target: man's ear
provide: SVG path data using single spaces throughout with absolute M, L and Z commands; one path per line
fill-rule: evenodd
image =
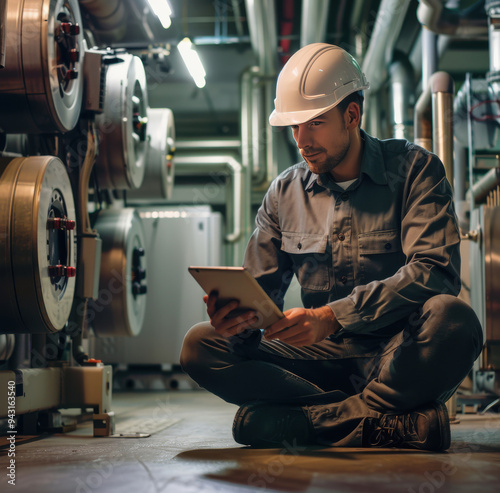
M 353 101 L 348 105 L 345 114 L 345 121 L 347 128 L 354 128 L 360 125 L 361 114 L 360 109 L 358 104 Z

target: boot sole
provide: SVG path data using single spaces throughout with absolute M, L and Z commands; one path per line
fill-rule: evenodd
M 237 411 L 234 418 L 233 423 L 232 432 L 234 440 L 238 443 L 244 445 L 253 445 L 248 441 L 244 441 L 241 435 L 240 431 L 245 418 L 246 414 L 248 410 L 248 406 L 241 406 Z
M 436 407 L 436 412 L 442 434 L 441 437 L 441 445 L 439 449 L 443 451 L 449 449 L 451 444 L 451 435 L 449 419 L 448 412 L 445 404 L 441 403 Z

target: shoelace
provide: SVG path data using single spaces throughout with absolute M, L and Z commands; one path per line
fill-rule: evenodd
M 418 415 L 417 413 L 410 413 L 402 415 L 386 415 L 381 418 L 377 426 L 370 435 L 369 441 L 371 446 L 396 446 L 408 440 L 419 440 L 417 431 L 416 422 Z

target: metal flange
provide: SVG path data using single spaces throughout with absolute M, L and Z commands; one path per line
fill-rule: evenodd
M 106 70 L 106 86 L 103 113 L 96 117 L 96 122 L 99 135 L 99 152 L 95 167 L 100 188 L 123 190 L 139 189 L 143 182 L 148 149 L 147 130 L 147 109 L 148 105 L 146 79 L 143 62 L 137 57 L 129 54 L 120 54 L 109 60 Z
M 0 333 L 50 333 L 59 331 L 64 327 L 69 317 L 74 297 L 77 253 L 75 231 L 75 209 L 71 186 L 66 169 L 58 158 L 50 156 L 39 156 L 13 159 L 0 159 L 0 269 L 0 276 L 6 289 L 0 298 Z
M 88 320 L 93 322 L 93 327 L 96 335 L 109 337 L 120 336 L 135 336 L 141 331 L 145 314 L 147 289 L 146 280 L 145 234 L 141 219 L 134 208 L 104 210 L 99 214 L 95 226 L 102 240 L 102 251 L 98 300 L 88 302 Z
M 83 76 L 82 71 L 85 48 L 78 0 L 21 0 L 7 3 L 7 39 L 5 67 L 2 71 L 2 83 L 0 87 L 0 129 L 6 133 L 38 133 L 67 132 L 75 127 L 81 112 L 83 92 Z
M 149 142 L 149 148 L 146 163 L 144 180 L 140 189 L 131 191 L 127 194 L 127 198 L 134 202 L 144 200 L 150 201 L 160 199 L 167 199 L 171 198 L 174 182 L 175 168 L 174 164 L 175 144 L 175 131 L 174 116 L 172 110 L 167 108 L 148 108 L 148 129 L 147 134 Z

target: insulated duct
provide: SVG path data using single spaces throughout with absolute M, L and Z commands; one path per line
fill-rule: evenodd
M 377 92 L 385 81 L 387 77 L 387 69 L 391 60 L 394 47 L 399 34 L 411 0 L 382 0 L 376 18 L 368 49 L 361 68 L 370 84 L 370 93 L 373 94 Z
M 253 67 L 243 75 L 242 84 L 242 100 L 241 123 L 242 158 L 243 166 L 249 166 L 252 171 L 252 182 L 254 187 L 267 188 L 272 178 L 277 175 L 276 156 L 276 140 L 268 123 L 268 117 L 274 106 L 275 87 L 278 62 L 277 54 L 276 9 L 275 1 L 270 0 L 245 0 L 252 46 L 258 60 L 258 68 Z M 252 149 L 258 152 L 259 159 L 255 161 Z
M 252 47 L 258 59 L 258 64 L 261 71 L 262 75 L 274 76 L 278 65 L 277 50 L 276 11 L 275 1 L 271 0 L 246 0 L 246 8 L 248 19 L 249 29 Z
M 328 18 L 329 2 L 328 0 L 303 0 L 302 4 L 301 19 L 300 46 L 303 47 L 312 43 L 325 42 L 326 38 L 327 22 Z
M 473 37 L 486 36 L 488 29 L 487 23 L 485 17 L 476 15 L 478 8 L 482 6 L 483 1 L 480 1 L 470 8 L 462 11 L 458 11 L 447 8 L 443 5 L 443 0 L 421 0 L 417 10 L 417 16 L 421 24 L 435 33 L 460 37 Z
M 413 140 L 413 124 L 411 110 L 414 99 L 414 85 L 413 70 L 410 63 L 406 57 L 400 56 L 397 60 L 392 63 L 389 68 L 390 80 L 390 87 L 392 107 L 393 134 L 393 138 Z

